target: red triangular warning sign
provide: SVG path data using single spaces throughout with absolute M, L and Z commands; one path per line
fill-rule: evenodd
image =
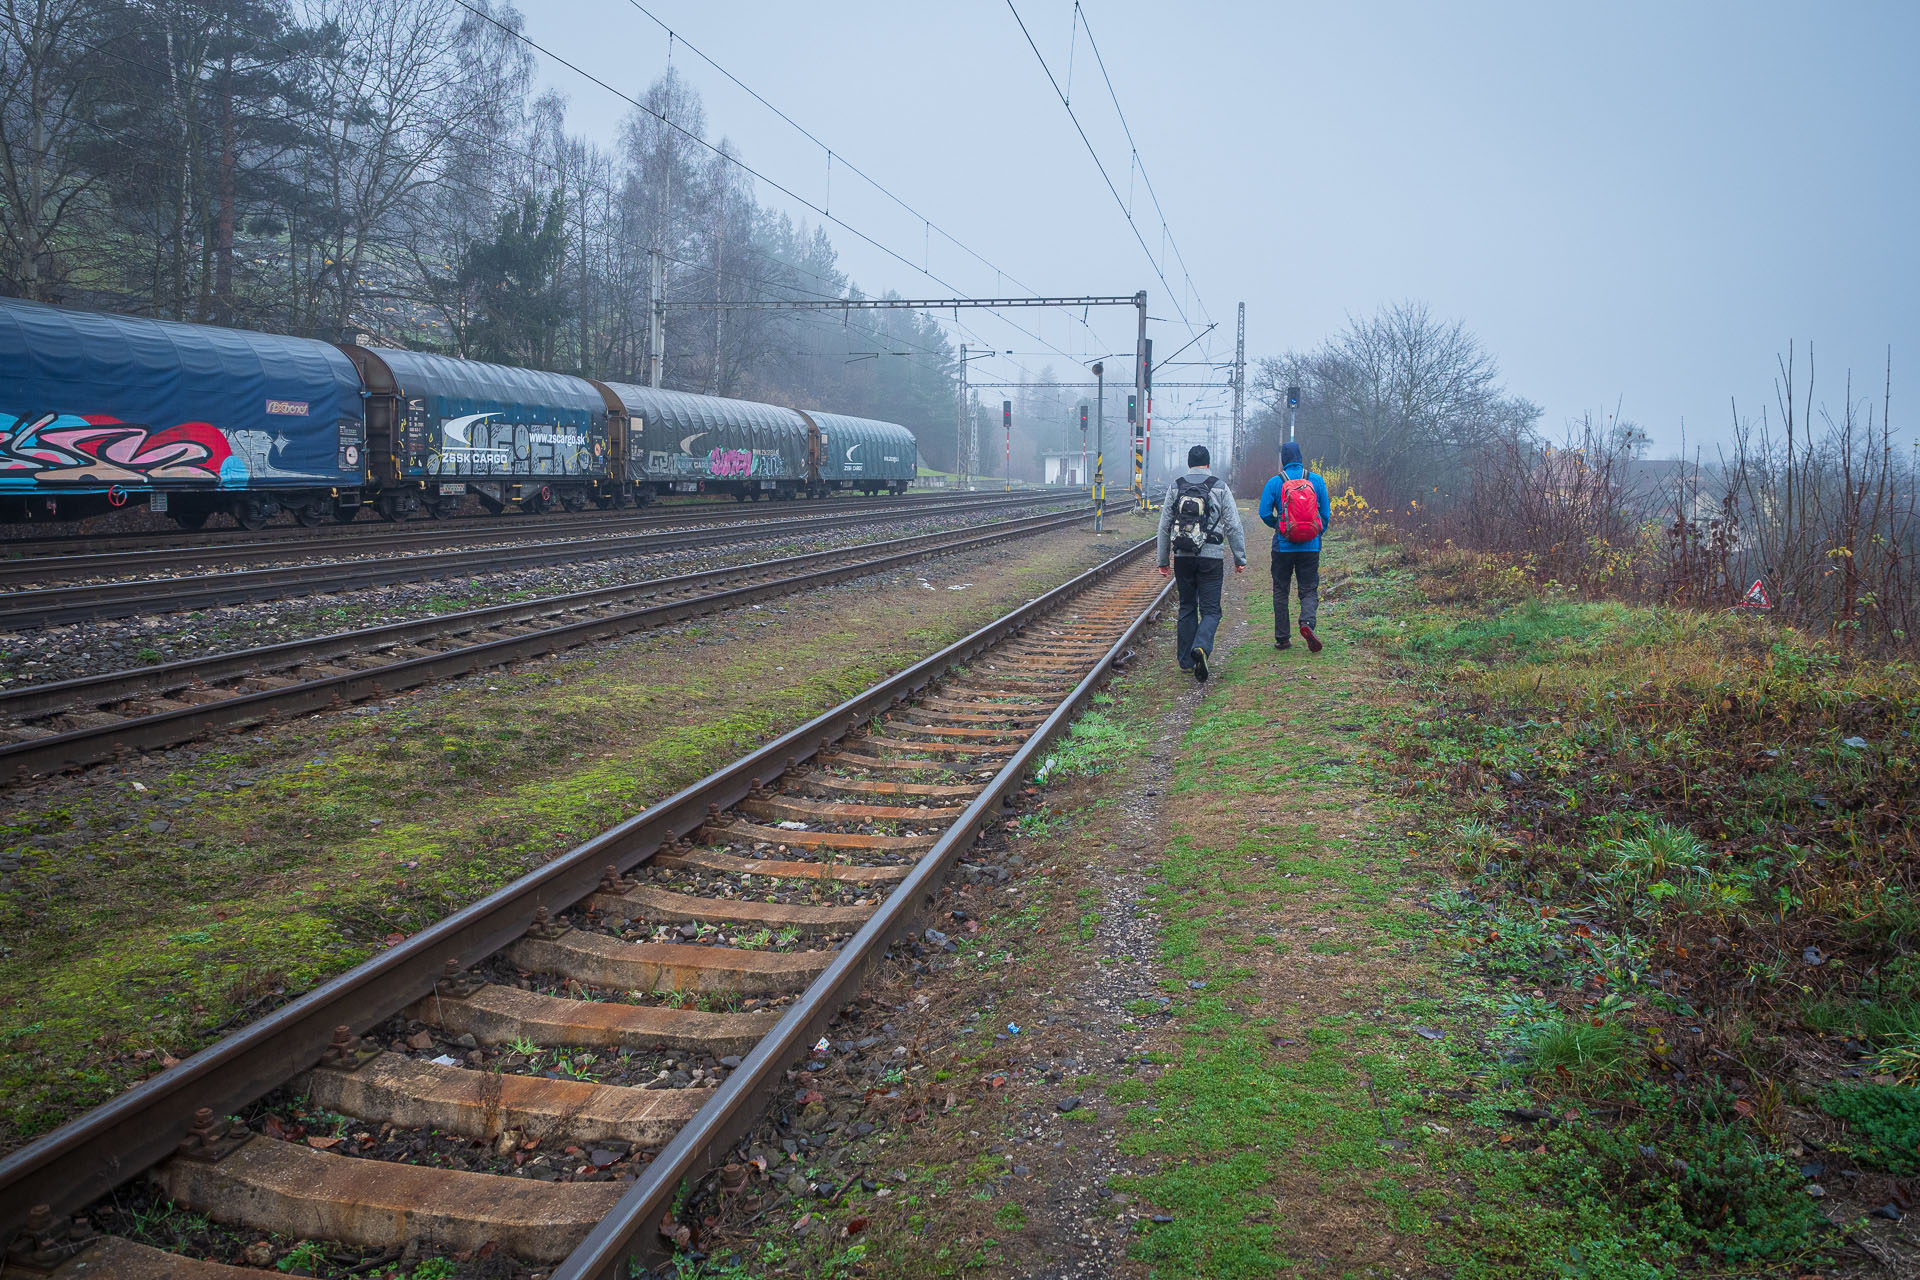
M 1756 579 L 1739 603 L 1738 607 L 1768 609 L 1772 607 L 1770 597 L 1765 588 L 1762 580 Z

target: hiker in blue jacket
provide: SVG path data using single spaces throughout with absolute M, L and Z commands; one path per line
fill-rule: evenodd
M 1301 617 L 1299 631 L 1312 653 L 1318 653 L 1323 646 L 1316 633 L 1321 536 L 1330 524 L 1332 506 L 1323 476 L 1306 470 L 1299 443 L 1288 440 L 1281 449 L 1281 473 L 1271 478 L 1264 487 L 1258 509 L 1262 522 L 1275 529 L 1270 565 L 1273 594 L 1275 648 L 1290 649 L 1289 594 L 1292 578 L 1298 581 Z M 1300 481 L 1310 483 L 1312 503 Z

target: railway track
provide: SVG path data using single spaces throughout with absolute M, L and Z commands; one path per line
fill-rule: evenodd
M 330 593 L 410 581 L 667 552 L 815 534 L 900 520 L 898 505 L 846 514 L 813 515 L 728 526 L 538 542 L 529 546 L 492 546 L 377 559 L 241 570 L 188 577 L 155 578 L 14 591 L 0 598 L 0 631 L 32 630 L 69 623 L 155 613 L 170 613 L 263 599 Z M 1017 509 L 1062 501 L 1059 494 L 959 501 L 923 511 L 928 516 L 965 515 Z
M 383 538 L 405 529 L 414 532 L 460 532 L 474 538 L 501 533 L 522 533 L 539 537 L 547 529 L 584 529 L 637 516 L 742 519 L 764 508 L 733 501 L 709 499 L 662 502 L 642 508 L 534 515 L 517 512 L 462 515 L 443 520 L 423 519 L 393 523 L 373 519 L 319 528 L 288 524 L 251 531 L 237 528 L 192 532 L 171 528 L 110 535 L 71 533 L 40 538 L 0 539 L 0 564 L 22 558 L 70 556 L 109 552 L 237 547 L 321 539 Z M 838 510 L 885 506 L 897 508 L 908 502 L 945 502 L 964 494 L 924 491 L 899 497 L 873 498 L 840 497 L 801 504 L 800 511 L 829 505 Z M 776 505 L 773 510 L 791 511 L 796 508 Z
M 965 502 L 965 498 L 943 498 L 905 509 L 899 499 L 766 509 L 733 503 L 609 512 L 572 517 L 529 517 L 513 520 L 379 524 L 346 529 L 285 531 L 287 535 L 157 544 L 152 541 L 130 548 L 80 541 L 49 550 L 30 553 L 0 550 L 0 587 L 33 586 L 60 580 L 95 579 L 143 573 L 176 573 L 183 569 L 211 565 L 239 565 L 423 550 L 434 548 L 559 539 L 582 534 L 604 535 L 639 530 L 737 523 L 767 524 L 814 515 L 885 511 L 892 515 L 915 516 Z
M 268 720 L 337 707 L 720 610 L 896 568 L 915 561 L 1070 526 L 1085 519 L 1085 511 L 1070 511 L 733 566 L 425 618 L 155 666 L 0 692 L 0 778 L 21 779 L 251 727 Z
M 86 1206 L 144 1172 L 153 1195 L 256 1238 L 266 1232 L 365 1252 L 369 1268 L 421 1245 L 446 1253 L 500 1249 L 563 1280 L 628 1278 L 673 1247 L 671 1212 L 687 1182 L 716 1168 L 857 985 L 1119 662 L 1169 589 L 1147 566 L 1145 541 L 582 845 L 0 1162 L 0 1237 L 13 1236 L 9 1265 L 77 1278 L 111 1273 L 237 1280 L 253 1272 L 182 1258 L 98 1229 Z M 293 1097 L 342 1123 L 323 1136 L 282 1120 Z M 559 1054 L 581 1079 L 526 1067 Z M 730 1007 L 720 1013 L 687 1007 L 698 996 Z M 691 1087 L 659 1087 L 682 1065 Z M 722 1185 L 747 1175 L 727 1164 Z

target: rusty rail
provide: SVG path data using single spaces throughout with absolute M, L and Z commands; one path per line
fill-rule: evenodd
M 433 991 L 436 981 L 505 947 L 528 932 L 539 913 L 558 914 L 593 894 L 609 866 L 628 871 L 705 823 L 710 807 L 729 808 L 985 650 L 1088 590 L 1147 551 L 1150 541 L 1136 545 L 677 793 L 34 1142 L 0 1160 L 0 1239 L 16 1233 L 37 1205 L 68 1215 L 174 1153 L 193 1130 L 196 1112 L 230 1115 L 321 1059 L 340 1025 L 363 1032 Z M 564 1269 L 567 1276 L 610 1276 L 629 1259 L 659 1253 L 658 1206 L 747 1120 L 748 1110 L 796 1042 L 834 1007 L 835 996 L 858 978 L 878 945 L 902 928 L 920 893 L 982 829 L 996 805 L 1092 693 L 1165 594 L 1165 588 L 998 775 L 808 992 L 620 1203 L 619 1210 L 591 1234 Z
M 153 695 L 275 670 L 563 614 L 636 595 L 660 596 L 746 573 L 773 572 L 784 576 L 671 600 L 652 600 L 621 612 L 556 623 L 531 634 L 493 639 L 369 668 L 50 736 L 0 745 L 0 785 L 11 779 L 84 766 L 134 751 L 179 745 L 217 732 L 242 729 L 272 718 L 309 713 L 500 666 L 506 663 L 893 568 L 913 561 L 1070 525 L 1085 515 L 1073 512 L 1000 521 L 959 531 L 925 534 L 453 614 L 165 665 L 158 668 L 86 678 L 0 693 L 0 713 L 25 717 Z

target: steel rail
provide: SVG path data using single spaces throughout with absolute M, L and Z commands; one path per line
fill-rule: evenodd
M 765 1097 L 778 1087 L 781 1070 L 803 1053 L 861 982 L 877 956 L 904 931 L 960 854 L 971 846 L 1095 692 L 1105 684 L 1141 629 L 1160 611 L 1173 584 L 1169 581 L 1158 591 L 1108 650 L 1010 759 L 840 951 L 836 957 L 665 1148 L 646 1167 L 612 1214 L 603 1219 L 548 1280 L 623 1280 L 672 1251 L 658 1229 L 687 1182 L 720 1162 L 715 1159 L 757 1121 Z M 1151 540 L 1136 544 L 1096 573 L 1142 554 Z M 997 641 L 997 637 L 970 650 L 976 653 Z
M 705 823 L 710 806 L 729 808 L 989 647 L 1089 589 L 1146 551 L 1149 539 L 1070 580 L 536 869 L 0 1160 L 0 1239 L 18 1231 L 36 1205 L 66 1216 L 174 1153 L 201 1107 L 218 1116 L 233 1114 L 321 1058 L 339 1025 L 361 1033 L 433 991 L 439 979 L 499 951 L 526 933 L 541 908 L 558 915 L 594 893 L 609 865 L 624 873 Z M 647 1243 L 639 1220 L 623 1211 L 614 1230 L 592 1233 L 592 1256 L 622 1256 Z M 710 1149 L 715 1130 L 710 1119 L 703 1140 L 670 1144 L 676 1166 L 689 1169 Z M 956 833 L 978 831 L 987 803 L 979 799 L 939 847 L 949 859 L 958 846 Z M 1079 705 L 1093 684 L 1089 676 L 1064 705 Z M 1047 722 L 1049 739 L 1065 721 L 1059 712 Z M 1012 761 L 1023 768 L 1034 752 L 1024 748 Z M 755 1053 L 762 1079 L 770 1055 Z M 1116 654 L 1112 651 L 1095 671 L 1105 673 Z M 858 936 L 871 942 L 879 932 L 865 927 Z M 742 1090 L 720 1086 L 723 1096 L 735 1099 Z M 908 902 L 914 895 L 900 892 L 888 901 Z M 885 918 L 899 920 L 905 908 L 896 908 Z
M 160 696 L 220 680 L 274 672 L 440 637 L 576 612 L 646 593 L 674 592 L 727 575 L 794 569 L 839 557 L 889 549 L 900 550 L 974 531 L 1009 531 L 1038 517 L 1012 517 L 992 524 L 850 545 L 823 551 L 759 560 L 453 612 L 324 635 L 0 691 L 0 718 L 24 720 L 74 709 L 91 709 L 144 696 Z
M 503 525 L 472 522 L 366 526 L 354 533 L 336 529 L 300 530 L 308 536 L 182 546 L 148 546 L 124 551 L 91 545 L 63 553 L 0 557 L 0 585 L 143 572 L 172 572 L 196 566 L 368 554 L 446 546 L 472 546 L 634 530 L 733 523 L 766 523 L 872 510 L 901 511 L 901 502 L 897 499 L 849 504 L 838 511 L 781 506 L 766 514 L 757 506 L 707 504 L 694 508 L 597 513 L 592 517 L 530 519 Z M 926 504 L 931 511 L 963 506 L 963 499 L 946 499 Z
M 776 523 L 550 542 L 519 548 L 489 547 L 400 558 L 236 571 L 232 573 L 62 587 L 11 593 L 0 604 L 0 630 L 23 630 L 144 613 L 170 613 L 264 599 L 322 594 L 443 576 L 453 577 L 633 555 L 655 555 L 688 548 L 801 536 L 893 520 L 896 513 L 888 510 L 805 517 Z M 1060 501 L 1060 495 L 989 500 L 940 508 L 936 515 L 994 511 Z
M 984 528 L 926 534 L 503 606 L 187 661 L 152 670 L 165 682 L 113 694 L 147 672 L 118 673 L 0 694 L 0 711 L 31 715 L 65 694 L 70 706 L 84 696 L 97 703 L 245 674 L 265 660 L 284 667 L 396 646 L 420 639 L 499 626 L 527 618 L 570 612 L 636 593 L 684 589 L 729 574 L 788 570 L 825 563 L 825 567 L 549 627 L 526 635 L 506 637 L 279 688 L 260 690 L 213 702 L 0 746 L 0 782 L 114 759 L 125 752 L 177 745 L 220 731 L 237 731 L 271 719 L 317 711 L 498 667 L 514 661 L 890 569 L 932 555 L 972 549 L 1076 523 L 1087 516 L 1083 509 L 998 522 Z M 849 561 L 845 556 L 876 550 L 890 554 Z
M 462 526 L 483 526 L 496 530 L 585 527 L 638 514 L 695 518 L 712 514 L 753 510 L 739 501 L 714 497 L 688 500 L 675 500 L 639 507 L 569 513 L 530 514 L 514 511 L 492 514 L 459 515 L 442 520 L 423 518 L 394 522 L 375 520 L 328 526 L 274 525 L 251 531 L 225 528 L 203 531 L 160 529 L 109 535 L 73 533 L 0 541 L 0 563 L 31 556 L 53 557 L 104 552 L 256 545 L 274 541 L 296 541 L 313 537 L 383 537 L 397 529 L 444 530 Z M 837 507 L 899 504 L 902 499 L 939 500 L 965 495 L 947 491 L 911 490 L 907 494 L 886 498 L 847 497 L 823 499 Z

